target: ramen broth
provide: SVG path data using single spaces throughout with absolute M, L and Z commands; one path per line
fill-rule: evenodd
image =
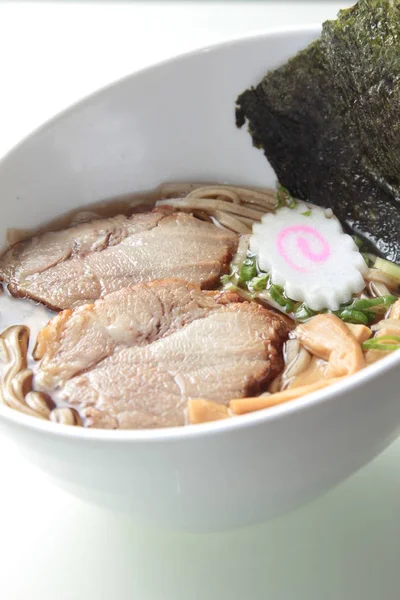
M 376 269 L 375 257 L 361 253 L 349 236 L 344 234 L 332 212 L 292 199 L 279 191 L 208 184 L 182 183 L 163 185 L 152 191 L 94 204 L 70 212 L 32 231 L 9 230 L 8 245 L 50 232 L 67 232 L 82 224 L 94 225 L 91 234 L 96 233 L 96 220 L 116 217 L 155 214 L 158 229 L 163 222 L 179 223 L 183 233 L 189 226 L 188 250 L 195 243 L 198 227 L 210 228 L 200 239 L 210 241 L 215 234 L 232 250 L 228 263 L 221 262 L 221 277 L 210 286 L 215 292 L 194 291 L 187 283 L 175 284 L 175 271 L 168 275 L 168 255 L 162 277 L 153 276 L 127 293 L 123 284 L 120 289 L 101 297 L 113 307 L 114 298 L 120 298 L 115 322 L 104 326 L 93 298 L 60 313 L 30 299 L 12 297 L 5 286 L 0 298 L 0 331 L 16 325 L 26 326 L 30 331 L 27 366 L 33 373 L 31 390 L 50 395 L 56 409 L 47 413 L 49 418 L 62 423 L 106 428 L 171 426 L 184 424 L 173 411 L 169 420 L 146 417 L 138 421 L 120 421 L 112 405 L 108 414 L 102 399 L 93 408 L 91 402 L 82 405 L 70 404 L 63 384 L 43 385 L 43 360 L 52 362 L 51 344 L 57 343 L 57 351 L 61 353 L 71 331 L 78 331 L 80 336 L 93 335 L 92 325 L 110 333 L 105 343 L 116 345 L 107 355 L 95 357 L 74 374 L 82 386 L 91 381 L 97 360 L 100 365 L 115 360 L 114 352 L 128 352 L 140 356 L 142 342 L 130 339 L 126 350 L 126 338 L 138 325 L 140 314 L 133 314 L 130 322 L 128 309 L 139 290 L 154 290 L 153 295 L 159 293 L 166 323 L 174 327 L 161 339 L 149 340 L 149 352 L 155 352 L 160 343 L 167 348 L 158 360 L 163 361 L 181 328 L 196 328 L 231 309 L 236 319 L 244 313 L 243 329 L 238 330 L 236 343 L 244 331 L 250 332 L 255 305 L 262 311 L 261 327 L 269 331 L 265 348 L 251 351 L 265 353 L 266 374 L 258 374 L 259 382 L 250 389 L 245 383 L 220 403 L 218 384 L 223 385 L 223 374 L 214 375 L 216 391 L 203 396 L 202 384 L 186 398 L 185 422 L 191 424 L 228 418 L 288 401 L 331 384 L 384 356 L 400 344 L 400 309 L 397 302 L 400 279 L 396 279 L 396 265 L 383 265 L 383 270 Z M 311 284 L 304 275 L 304 260 L 314 262 L 313 268 L 321 270 L 320 281 L 329 274 L 328 257 L 336 268 L 335 277 L 339 303 L 329 291 L 330 305 L 320 292 L 310 295 Z M 291 278 L 290 267 L 302 275 L 294 279 L 299 297 L 291 297 L 286 288 L 274 282 L 271 271 L 282 259 L 286 255 L 285 278 Z M 215 349 L 221 343 L 220 355 L 214 362 L 223 364 L 228 359 L 223 354 L 233 341 L 228 338 L 215 341 Z M 200 320 L 188 310 L 195 300 L 206 311 Z M 282 256 L 277 256 L 271 233 L 278 230 Z M 255 330 L 252 340 L 244 339 L 241 356 L 262 333 Z M 50 416 L 70 405 L 66 420 Z M 340 262 L 347 270 L 345 287 L 340 280 Z M 189 303 L 180 304 L 179 295 L 193 294 Z M 251 366 L 249 373 L 243 372 L 243 382 L 249 381 L 255 372 Z M 302 234 L 300 250 L 294 252 L 298 231 Z M 327 249 L 342 251 L 339 262 Z M 40 331 L 40 348 L 34 361 L 33 355 Z M 170 315 L 165 293 L 173 296 Z M 342 362 L 334 355 L 338 347 L 345 358 Z M 143 244 L 125 245 L 132 253 Z M 162 380 L 164 375 L 152 374 L 149 381 Z M 377 327 L 386 317 L 388 326 L 378 331 Z M 156 316 L 144 316 L 145 328 Z M 86 315 L 81 329 L 76 315 Z M 184 315 L 174 326 L 174 320 L 181 309 Z M 134 381 L 141 363 L 130 373 Z M 325 252 L 320 252 L 318 245 L 323 238 Z M 118 248 L 119 240 L 114 244 L 104 246 L 109 249 Z M 66 357 L 65 370 L 70 369 L 71 360 Z M 200 330 L 193 339 L 202 339 Z M 301 297 L 301 284 L 307 297 Z M 269 354 L 275 346 L 276 357 Z M 158 405 L 163 402 L 156 393 Z M 205 264 L 200 252 L 200 265 Z
M 28 359 L 29 368 L 33 368 L 36 364 L 32 357 L 32 353 L 35 345 L 37 336 L 39 332 L 56 313 L 48 309 L 42 305 L 23 298 L 17 300 L 10 295 L 5 289 L 0 296 L 0 331 L 3 331 L 9 327 L 16 324 L 20 324 L 29 328 L 30 332 Z

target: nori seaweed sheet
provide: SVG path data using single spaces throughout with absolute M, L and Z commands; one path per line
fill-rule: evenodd
M 332 209 L 345 227 L 369 242 L 378 254 L 400 264 L 400 0 L 360 0 L 356 5 L 339 13 L 337 20 L 324 23 L 321 37 L 283 66 L 270 73 L 254 88 L 247 90 L 237 98 L 236 122 L 240 128 L 247 118 L 254 145 L 263 149 L 279 180 L 292 195 Z

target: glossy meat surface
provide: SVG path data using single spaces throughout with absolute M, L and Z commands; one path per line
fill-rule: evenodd
M 282 345 L 288 334 L 287 326 L 279 315 L 255 303 L 241 302 L 233 295 L 201 291 L 199 287 L 177 280 L 166 280 L 135 286 L 110 294 L 103 299 L 72 311 L 63 311 L 41 331 L 35 353 L 36 359 L 40 359 L 37 380 L 43 389 L 57 394 L 80 411 L 88 426 L 116 428 L 148 428 L 184 425 L 187 399 L 200 396 L 226 405 L 231 398 L 255 394 L 263 390 L 268 383 L 282 368 Z
M 98 219 L 59 231 L 45 233 L 14 245 L 0 258 L 0 279 L 6 282 L 11 295 L 31 298 L 55 310 L 74 308 L 130 285 L 164 278 L 177 277 L 198 284 L 206 290 L 216 285 L 221 274 L 226 272 L 238 242 L 237 235 L 220 229 L 211 223 L 204 222 L 188 214 L 180 213 L 167 215 L 162 213 L 152 212 L 128 216 L 120 215 L 106 219 Z

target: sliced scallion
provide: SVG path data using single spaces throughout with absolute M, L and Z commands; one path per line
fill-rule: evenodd
M 400 349 L 400 336 L 393 335 L 387 334 L 367 340 L 363 343 L 363 349 L 368 350 L 393 351 Z M 397 342 L 395 343 L 389 343 L 391 342 Z
M 248 288 L 254 290 L 255 292 L 260 291 L 265 289 L 268 283 L 270 275 L 266 273 L 262 274 L 259 274 L 261 275 L 255 277 L 248 282 Z
M 280 286 L 272 284 L 269 290 L 272 298 L 272 299 L 276 301 L 280 306 L 285 306 L 287 302 L 286 298 L 284 297 L 282 288 L 280 288 Z
M 372 324 L 376 319 L 377 315 L 376 312 L 375 312 L 371 310 L 364 310 L 363 313 L 367 318 L 368 320 L 368 324 Z
M 302 303 L 301 305 L 297 307 L 293 314 L 294 319 L 298 321 L 303 322 L 309 319 L 317 313 L 310 309 L 306 303 Z
M 369 321 L 368 317 L 364 312 L 350 308 L 346 308 L 336 312 L 337 316 L 343 320 L 343 321 L 355 324 L 361 324 L 368 325 Z
M 239 284 L 244 283 L 249 281 L 257 276 L 257 270 L 256 261 L 255 257 L 253 258 L 249 258 L 245 259 L 240 269 L 239 274 Z
M 397 299 L 397 297 L 389 294 L 389 295 L 382 296 L 370 299 L 366 298 L 354 300 L 351 305 L 352 308 L 356 310 L 363 310 L 381 306 L 384 308 L 391 306 Z
M 279 285 L 274 284 L 270 286 L 269 291 L 272 299 L 285 309 L 285 312 L 291 312 L 293 308 L 293 301 L 288 298 L 284 295 L 283 289 Z
M 278 202 L 276 208 L 287 207 L 293 209 L 297 207 L 297 200 L 291 196 L 288 190 L 283 186 L 279 184 L 277 188 L 277 196 Z
M 227 274 L 223 274 L 220 279 L 222 284 L 225 285 L 230 284 L 231 282 L 231 275 Z

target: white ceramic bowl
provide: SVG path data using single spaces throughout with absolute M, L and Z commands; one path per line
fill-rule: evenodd
M 48 473 L 62 487 L 101 506 L 130 511 L 138 520 L 173 528 L 204 531 L 235 527 L 261 521 L 300 505 L 331 488 L 373 458 L 398 435 L 400 422 L 399 371 L 400 356 L 396 354 L 333 388 L 281 406 L 228 421 L 185 428 L 150 431 L 110 431 L 75 429 L 39 421 L 0 406 L 0 430 L 17 443 L 27 459 Z M 253 148 L 247 131 L 235 128 L 234 105 L 238 93 L 258 81 L 267 70 L 277 66 L 318 36 L 318 27 L 271 33 L 231 42 L 180 57 L 131 76 L 83 101 L 33 134 L 0 163 L 0 190 L 1 206 L 0 235 L 3 242 L 7 227 L 33 227 L 70 209 L 98 200 L 150 188 L 169 180 L 204 180 L 259 185 L 274 184 L 274 176 L 262 153 Z

